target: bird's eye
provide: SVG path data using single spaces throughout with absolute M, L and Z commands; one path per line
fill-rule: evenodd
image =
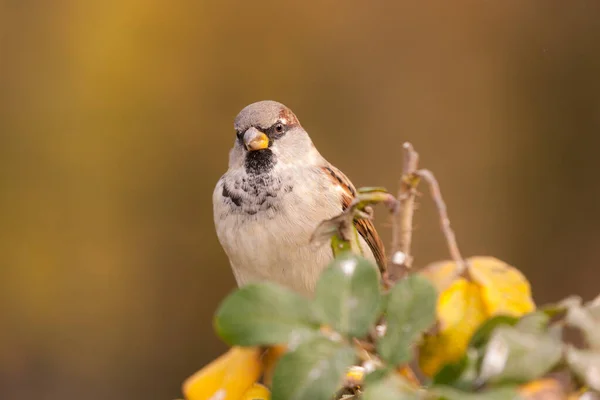
M 275 126 L 275 132 L 280 133 L 282 133 L 284 130 L 284 125 L 281 123 L 277 123 Z
M 236 131 L 236 137 L 240 140 L 241 140 L 243 135 L 242 136 L 242 132 L 238 131 Z

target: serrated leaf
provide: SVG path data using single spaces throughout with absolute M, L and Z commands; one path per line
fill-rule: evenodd
M 566 354 L 566 359 L 568 364 L 575 374 L 583 380 L 587 386 L 597 391 L 600 391 L 600 352 L 596 352 L 581 350 L 571 346 L 568 347 Z
M 520 399 L 518 392 L 516 387 L 511 386 L 487 389 L 489 390 L 473 393 L 464 392 L 450 387 L 442 386 L 435 386 L 431 388 L 431 393 L 437 395 L 436 399 L 443 400 L 516 400 Z
M 246 346 L 279 344 L 293 342 L 297 342 L 303 338 L 318 334 L 319 330 L 319 323 L 309 300 L 285 288 L 275 284 L 267 282 L 252 284 L 242 287 L 231 294 L 222 302 L 215 316 L 215 328 L 219 336 L 228 344 Z
M 277 365 L 273 376 L 272 395 L 272 400 L 330 400 L 339 386 L 348 367 L 352 365 L 356 358 L 354 349 L 349 345 L 332 341 L 322 336 L 300 344 L 294 351 L 289 352 L 282 356 Z
M 354 337 L 362 337 L 366 335 L 374 324 L 378 316 L 380 298 L 379 277 L 376 267 L 363 257 L 351 253 L 347 253 L 336 258 L 322 273 L 317 283 L 315 294 L 315 306 L 324 316 L 327 324 L 340 333 Z
M 385 335 L 377 341 L 377 349 L 382 358 L 393 365 L 398 365 L 409 360 L 412 354 L 412 346 L 424 331 L 433 325 L 435 321 L 435 314 L 437 299 L 437 294 L 435 289 L 427 279 L 417 275 L 410 275 L 396 284 L 390 291 L 386 315 L 387 326 Z
M 388 375 L 366 386 L 366 388 L 361 397 L 362 400 L 417 400 L 420 398 L 417 391 L 405 380 L 396 374 L 388 374 Z
M 485 382 L 489 381 L 494 383 L 515 382 L 523 383 L 539 378 L 549 371 L 560 361 L 562 354 L 562 343 L 549 334 L 535 334 L 521 331 L 515 328 L 502 326 L 495 330 L 487 345 L 485 354 L 482 361 L 480 379 Z

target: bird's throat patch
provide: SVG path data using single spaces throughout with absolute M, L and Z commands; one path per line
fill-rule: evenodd
M 245 160 L 245 169 L 247 173 L 251 175 L 255 175 L 264 173 L 268 172 L 272 169 L 276 162 L 276 158 L 272 151 L 269 148 L 265 149 L 247 152 Z

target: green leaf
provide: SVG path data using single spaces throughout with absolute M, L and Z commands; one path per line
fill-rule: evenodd
M 358 188 L 357 191 L 359 193 L 368 193 L 379 192 L 383 192 L 387 193 L 387 192 L 386 188 L 382 187 L 360 187 L 362 188 Z
M 580 350 L 570 345 L 566 353 L 566 359 L 568 364 L 571 369 L 585 384 L 587 386 L 597 391 L 600 391 L 600 352 L 595 352 L 584 350 Z
M 540 307 L 539 311 L 543 312 L 551 318 L 552 318 L 567 311 L 569 308 L 581 306 L 582 302 L 581 297 L 577 296 L 570 296 L 557 303 L 549 304 Z
M 547 329 L 550 321 L 550 317 L 546 312 L 538 311 L 527 314 L 521 318 L 515 326 L 515 330 L 516 329 L 520 331 L 529 333 L 538 334 L 544 333 Z
M 377 341 L 377 349 L 382 358 L 394 365 L 398 365 L 408 361 L 411 357 L 412 346 L 424 331 L 433 325 L 435 318 L 437 295 L 436 290 L 426 278 L 413 274 L 397 283 L 390 291 L 386 314 L 387 326 L 385 335 Z
M 524 332 L 512 327 L 501 326 L 495 330 L 487 345 L 485 354 L 482 361 L 480 379 L 485 382 L 500 383 L 513 382 L 517 383 L 531 381 L 542 376 L 549 371 L 560 361 L 562 354 L 562 346 L 561 342 L 548 333 L 538 334 Z
M 320 245 L 329 241 L 335 257 L 349 251 L 360 253 L 361 251 L 358 240 L 358 234 L 352 223 L 353 217 L 349 214 L 344 212 L 328 220 L 322 221 L 316 228 L 311 237 L 310 242 Z
M 322 312 L 325 317 L 325 322 L 340 333 L 354 337 L 362 337 L 366 335 L 374 324 L 378 316 L 380 296 L 379 279 L 376 267 L 363 257 L 349 253 L 336 258 L 322 273 L 317 283 L 315 294 L 315 304 L 318 310 Z
M 387 311 L 387 307 L 389 300 L 389 292 L 387 291 L 385 292 L 381 292 L 381 296 L 380 300 L 379 311 L 378 310 L 379 315 L 385 314 Z
M 390 374 L 385 377 L 369 385 L 365 385 L 366 388 L 360 400 L 417 400 L 420 398 L 417 391 L 404 379 L 400 376 L 396 374 Z
M 272 400 L 330 400 L 339 388 L 345 372 L 356 360 L 355 350 L 349 345 L 333 341 L 323 337 L 319 337 L 301 344 L 293 351 L 286 353 L 278 362 L 274 372 L 272 388 Z
M 566 317 L 566 323 L 579 329 L 583 334 L 588 345 L 593 349 L 600 350 L 600 312 L 595 311 L 597 306 L 592 305 L 591 307 L 588 305 L 585 307 L 576 306 L 569 308 Z
M 331 238 L 331 247 L 335 258 L 343 255 L 347 253 L 352 253 L 351 241 L 342 239 L 339 234 L 335 233 Z
M 505 315 L 498 315 L 488 319 L 482 324 L 479 327 L 472 336 L 469 343 L 469 347 L 480 349 L 486 344 L 490 337 L 493 332 L 498 326 L 507 325 L 511 326 L 515 324 L 520 320 L 516 317 Z
M 450 387 L 442 386 L 435 386 L 431 388 L 430 392 L 437 396 L 436 399 L 443 400 L 516 400 L 520 399 L 518 392 L 516 387 L 509 386 L 494 388 L 484 391 L 473 393 L 464 392 Z
M 364 379 L 364 385 L 367 387 L 375 384 L 387 377 L 390 373 L 394 371 L 395 370 L 391 367 L 384 367 L 382 368 L 376 369 L 366 375 Z
M 451 385 L 458 380 L 467 367 L 468 363 L 468 358 L 466 354 L 458 360 L 458 361 L 444 365 L 436 374 L 433 378 L 432 381 L 433 384 L 447 385 Z
M 474 387 L 476 379 L 478 378 L 478 368 L 481 354 L 479 350 L 472 348 L 468 348 L 464 356 L 456 362 L 447 364 L 441 368 L 439 372 L 434 376 L 432 384 L 437 385 L 447 385 L 464 390 L 470 390 Z
M 221 304 L 215 315 L 215 328 L 219 336 L 228 344 L 244 346 L 267 345 L 295 342 L 319 333 L 319 323 L 309 300 L 279 285 L 267 282 L 247 285 L 230 294 Z

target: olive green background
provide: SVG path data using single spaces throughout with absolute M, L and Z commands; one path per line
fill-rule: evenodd
M 600 291 L 600 156 L 600 2 L 595 0 L 321 1 L 162 1 L 152 0 L 56 1 L 0 0 L 0 399 L 172 399 L 180 395 L 180 382 L 226 349 L 212 332 L 212 312 L 235 283 L 213 229 L 211 197 L 214 184 L 226 169 L 228 151 L 234 139 L 232 120 L 245 104 L 264 99 L 280 100 L 294 110 L 322 153 L 360 186 L 384 186 L 395 190 L 401 167 L 401 144 L 408 140 L 415 144 L 424 165 L 438 175 L 464 255 L 494 255 L 522 269 L 533 283 L 535 300 L 542 303 L 576 292 L 588 300 Z M 431 201 L 423 195 L 416 221 L 414 250 L 418 267 L 448 257 Z M 387 243 L 390 238 L 385 211 L 379 208 L 376 223 Z

